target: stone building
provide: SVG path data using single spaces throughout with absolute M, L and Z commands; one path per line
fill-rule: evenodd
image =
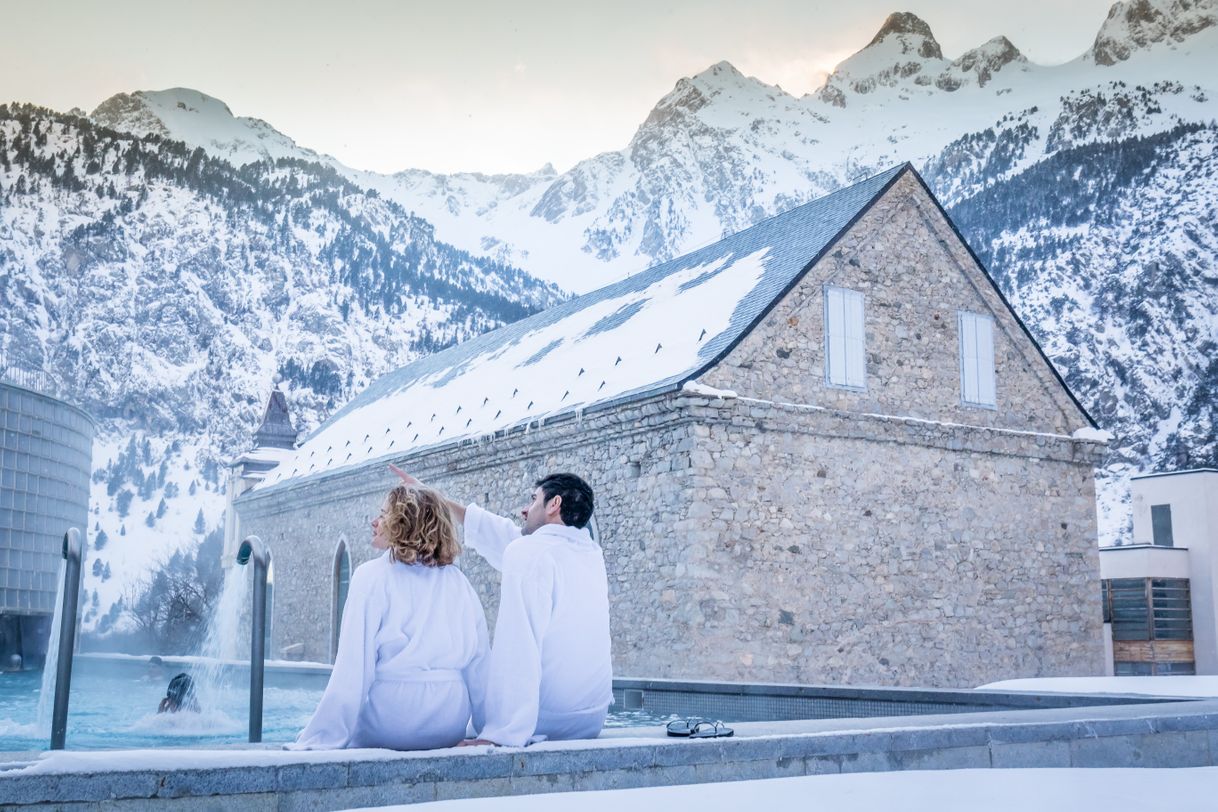
M 394 481 L 385 465 L 393 461 L 450 494 L 510 515 L 523 505 L 537 476 L 561 469 L 585 474 L 596 490 L 595 534 L 605 550 L 610 582 L 614 663 L 618 676 L 967 687 L 998 678 L 1103 672 L 1093 469 L 1103 450 L 1094 427 L 917 173 L 906 164 L 760 223 L 739 234 L 387 374 L 354 399 L 234 504 L 243 528 L 271 544 L 276 571 L 274 652 L 301 646 L 306 659 L 327 660 L 333 655 L 342 562 L 370 558 L 368 523 Z M 497 575 L 474 553 L 460 560 L 495 619 Z

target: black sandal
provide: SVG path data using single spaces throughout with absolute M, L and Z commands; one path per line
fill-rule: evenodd
M 667 735 L 673 737 L 690 737 L 698 725 L 706 724 L 706 720 L 699 717 L 688 717 L 688 718 L 673 720 L 666 725 Z
M 719 721 L 710 722 L 712 721 L 700 720 L 692 729 L 688 735 L 691 738 L 711 738 L 730 737 L 734 735 L 734 730 Z

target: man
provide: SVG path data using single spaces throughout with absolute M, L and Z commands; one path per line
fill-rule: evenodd
M 529 504 L 522 508 L 523 527 L 472 504 L 466 506 L 445 497 L 454 516 L 464 524 L 466 546 L 478 552 L 502 574 L 499 612 L 489 661 L 485 704 L 486 722 L 474 743 L 522 746 L 532 741 L 595 738 L 602 728 L 612 694 L 607 577 L 602 550 L 586 530 L 593 511 L 593 492 L 579 476 L 554 473 L 536 482 Z M 390 468 L 408 485 L 422 484 L 396 466 Z

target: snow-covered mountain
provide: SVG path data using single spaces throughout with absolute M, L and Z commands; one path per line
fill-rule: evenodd
M 655 107 L 624 149 L 588 158 L 566 172 L 507 176 L 439 175 L 413 170 L 385 179 L 362 180 L 436 224 L 437 233 L 468 250 L 512 261 L 574 290 L 588 290 L 661 261 L 906 159 L 923 168 L 961 137 L 989 130 L 1014 116 L 1036 132 L 1007 171 L 1025 168 L 1067 145 L 1142 136 L 1168 130 L 1180 122 L 1212 121 L 1218 72 L 1218 29 L 1212 24 L 1215 0 L 1193 3 L 1159 1 L 1117 4 L 1090 51 L 1069 63 L 1050 67 L 1031 64 L 1008 39 L 999 36 L 954 59 L 945 58 L 927 23 L 908 13 L 892 14 L 867 46 L 838 66 L 818 92 L 799 98 L 741 73 L 724 61 L 679 82 Z M 1150 89 L 1146 102 L 1125 113 L 1096 105 L 1093 97 L 1121 84 Z M 1148 27 L 1128 22 L 1157 14 L 1170 22 Z
M 208 352 L 235 352 L 259 373 L 198 390 L 214 400 L 157 416 L 157 427 L 179 419 L 201 448 L 248 434 L 271 373 L 281 366 L 291 381 L 290 401 L 309 421 L 399 357 L 511 318 L 513 313 L 553 301 L 555 290 L 511 281 L 512 265 L 570 290 L 585 291 L 675 256 L 901 161 L 910 160 L 921 170 L 1082 400 L 1115 439 L 1101 495 L 1101 540 L 1112 543 L 1128 530 L 1124 478 L 1133 470 L 1215 463 L 1218 378 L 1218 243 L 1215 121 L 1218 117 L 1218 0 L 1132 0 L 1115 4 L 1088 51 L 1064 65 L 1034 65 L 1004 36 L 957 55 L 945 55 L 929 24 L 910 13 L 891 14 L 864 48 L 840 64 L 818 91 L 799 98 L 721 62 L 675 83 L 621 149 L 590 157 L 562 173 L 548 165 L 529 175 L 439 174 L 416 168 L 388 176 L 357 170 L 301 146 L 260 119 L 237 117 L 217 99 L 185 89 L 121 94 L 102 103 L 85 122 L 54 119 L 78 134 L 45 138 L 67 154 L 90 139 L 114 141 L 120 132 L 150 140 L 128 141 L 171 152 L 170 139 L 201 149 L 172 154 L 233 179 L 219 196 L 149 185 L 152 209 L 134 195 L 156 175 L 126 163 L 129 147 L 100 163 L 110 184 L 68 206 L 46 192 L 62 179 L 19 193 L 0 164 L 7 205 L 1 243 L 31 277 L 15 290 L 40 306 L 18 331 L 4 322 L 5 347 L 22 346 L 30 363 L 122 401 L 123 378 L 75 371 L 115 335 L 137 361 L 130 370 L 137 405 L 163 372 L 172 388 L 192 379 L 181 363 L 160 371 L 165 342 L 197 338 L 189 325 L 176 337 L 136 330 L 130 309 L 91 320 L 91 341 L 59 342 L 66 311 L 57 297 L 74 295 L 77 246 L 61 238 L 104 214 L 100 229 L 121 222 L 130 239 L 104 264 L 112 278 L 131 262 L 151 262 L 166 254 L 195 274 L 185 291 L 211 299 Z M 417 284 L 451 280 L 462 292 L 425 295 L 418 311 L 432 338 L 397 344 L 375 305 L 380 273 L 368 272 L 361 293 L 341 268 L 430 245 L 451 263 Z M 175 254 L 220 226 L 241 231 L 244 217 L 256 232 L 237 243 L 263 245 L 252 284 L 240 281 L 239 262 L 211 281 L 211 267 L 234 260 L 232 249 L 209 244 L 195 264 Z M 177 278 L 139 300 L 174 324 Z M 364 223 L 353 247 L 332 263 L 336 236 L 351 219 Z M 100 289 L 128 299 L 145 266 L 136 263 L 124 284 L 112 280 Z M 117 454 L 132 456 L 121 433 L 97 460 L 121 470 Z M 411 236 L 388 247 L 372 242 L 388 222 Z M 280 195 L 263 203 L 241 184 Z M 230 307 L 246 307 L 258 315 L 227 316 Z M 108 206 L 135 207 L 109 220 Z M 75 162 L 72 183 L 89 168 Z M 471 307 L 471 293 L 491 298 Z M 277 361 L 257 361 L 270 348 Z
M 223 159 L 238 166 L 258 161 L 288 158 L 337 164 L 333 159 L 297 145 L 293 140 L 260 119 L 234 116 L 226 103 L 198 91 L 185 88 L 174 88 L 161 91 L 143 91 L 116 94 L 100 104 L 88 117 L 96 124 L 141 137 L 152 135 L 179 141 L 193 147 L 202 147 L 210 156 Z
M 508 266 L 470 255 L 435 239 L 431 225 L 319 164 L 287 159 L 236 166 L 150 133 L 138 137 L 34 106 L 0 106 L 0 354 L 18 368 L 44 371 L 99 421 L 91 537 L 108 539 L 93 550 L 99 573 L 89 572 L 87 588 L 101 593 L 85 627 L 100 623 L 108 608 L 156 560 L 195 543 L 220 524 L 222 478 L 217 464 L 247 448 L 275 376 L 281 376 L 300 428 L 308 430 L 378 375 L 419 356 L 554 304 L 562 297 L 557 289 Z

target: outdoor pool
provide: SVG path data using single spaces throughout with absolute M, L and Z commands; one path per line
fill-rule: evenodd
M 146 657 L 86 654 L 76 657 L 73 673 L 66 746 L 78 750 L 161 747 L 238 746 L 248 743 L 248 670 L 244 663 L 232 662 L 210 683 L 198 658 L 167 658 L 163 669 L 154 675 Z M 813 686 L 619 678 L 614 681 L 615 702 L 606 727 L 655 728 L 674 718 L 694 716 L 728 722 L 770 721 L 959 714 L 1172 701 L 1163 697 L 1011 692 L 1000 690 L 967 690 L 842 686 Z M 328 680 L 328 667 L 319 664 L 278 662 L 267 666 L 262 741 L 271 744 L 291 742 L 310 718 Z M 49 724 L 43 729 L 37 723 L 41 673 L 31 671 L 0 674 L 0 752 L 43 750 L 49 747 Z M 171 677 L 180 672 L 191 673 L 199 684 L 200 713 L 156 714 L 156 709 Z
M 67 749 L 92 749 L 237 745 L 248 743 L 248 671 L 243 668 L 230 669 L 215 690 L 200 689 L 201 713 L 156 714 L 170 678 L 180 672 L 197 673 L 194 667 L 169 664 L 159 677 L 152 678 L 144 658 L 114 661 L 79 656 L 73 670 L 66 743 Z M 262 741 L 269 743 L 290 743 L 309 720 L 323 692 L 328 673 L 289 673 L 269 668 L 266 672 Z M 0 673 L 0 752 L 43 750 L 49 748 L 49 728 L 43 732 L 37 724 L 41 671 Z M 614 710 L 606 724 L 610 727 L 638 727 L 658 725 L 670 719 L 641 711 Z

